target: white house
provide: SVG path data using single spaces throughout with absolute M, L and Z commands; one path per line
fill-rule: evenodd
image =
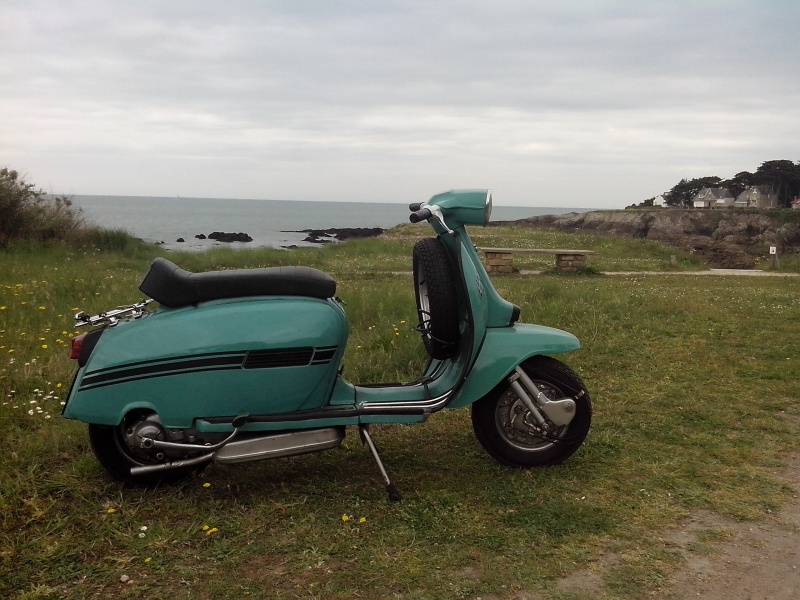
M 656 207 L 662 207 L 662 208 L 667 206 L 666 201 L 663 195 L 664 194 L 657 196 L 653 199 L 653 206 Z
M 693 199 L 693 204 L 694 208 L 715 208 L 719 207 L 732 206 L 735 200 L 730 191 L 726 188 L 709 188 L 703 187 Z

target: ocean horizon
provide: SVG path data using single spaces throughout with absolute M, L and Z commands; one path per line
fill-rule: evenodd
M 392 203 L 337 202 L 311 201 L 106 195 L 70 195 L 73 205 L 81 208 L 87 222 L 111 229 L 121 229 L 148 242 L 163 244 L 164 248 L 200 251 L 218 245 L 239 248 L 304 246 L 314 244 L 304 241 L 306 234 L 302 230 L 352 227 L 388 229 L 408 221 L 408 205 Z M 495 206 L 492 212 L 492 221 L 518 220 L 533 216 L 597 210 L 588 208 Z M 240 233 L 247 233 L 254 241 L 226 243 L 194 237 L 201 235 L 207 236 L 214 231 Z

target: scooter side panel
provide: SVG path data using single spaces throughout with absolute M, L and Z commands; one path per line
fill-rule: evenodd
M 535 355 L 548 355 L 570 352 L 580 348 L 580 343 L 576 337 L 567 332 L 553 328 L 530 324 L 518 324 L 512 327 L 488 329 L 478 358 L 466 382 L 452 402 L 448 404 L 448 408 L 457 408 L 471 404 L 488 393 L 521 362 Z
M 156 410 L 166 427 L 182 428 L 191 426 L 193 418 L 245 414 L 276 414 L 324 406 L 330 396 L 347 339 L 347 321 L 341 308 L 334 301 L 291 297 L 272 297 L 217 301 L 176 309 L 161 309 L 142 319 L 121 323 L 105 331 L 86 365 L 79 371 L 65 409 L 64 416 L 98 424 L 117 425 L 127 411 L 140 407 Z

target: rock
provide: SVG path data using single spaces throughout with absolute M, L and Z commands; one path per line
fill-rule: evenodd
M 205 234 L 198 234 L 194 236 L 197 239 L 203 240 L 207 239 Z
M 326 244 L 333 243 L 334 239 L 329 239 L 313 234 L 306 237 L 303 241 L 305 242 L 322 244 Z
M 212 239 L 221 242 L 229 243 L 234 242 L 251 242 L 254 240 L 246 233 L 241 233 L 243 232 L 236 233 L 218 232 L 216 231 L 208 235 L 208 239 Z
M 539 216 L 512 222 L 517 225 L 536 227 L 547 227 L 565 231 L 585 230 L 653 241 L 696 253 L 713 268 L 752 268 L 758 259 L 769 255 L 769 246 L 779 246 L 782 255 L 800 255 L 800 226 L 792 219 L 781 217 L 779 212 L 730 209 L 708 210 L 659 209 L 655 210 L 619 210 Z M 498 225 L 504 222 L 494 222 L 489 225 Z
M 312 243 L 318 243 L 322 244 L 334 241 L 343 241 L 349 239 L 376 237 L 384 233 L 385 229 L 377 228 L 332 228 L 320 230 L 321 229 L 305 229 L 295 233 L 304 233 L 308 234 L 304 241 Z
M 185 239 L 181 237 L 176 240 L 176 243 L 184 243 L 185 241 Z

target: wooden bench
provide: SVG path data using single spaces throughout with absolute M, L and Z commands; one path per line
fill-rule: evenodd
M 594 251 L 582 250 L 552 249 L 501 248 L 477 248 L 486 254 L 486 269 L 488 273 L 513 273 L 513 253 L 525 253 L 555 255 L 556 259 L 555 267 L 567 271 L 576 271 L 586 266 L 587 257 L 596 253 Z

